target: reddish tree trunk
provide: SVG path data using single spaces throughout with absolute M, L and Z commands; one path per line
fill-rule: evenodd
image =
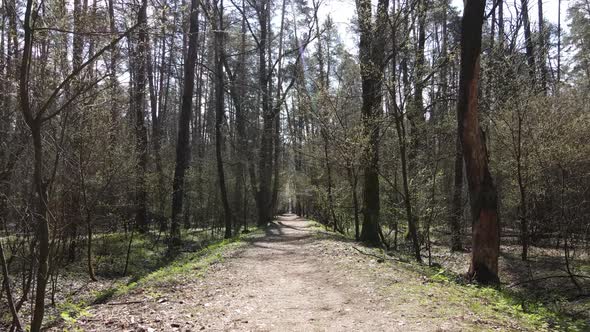
M 490 173 L 484 135 L 480 128 L 478 118 L 478 87 L 480 63 L 482 25 L 484 21 L 485 0 L 466 0 L 462 24 L 461 47 L 461 66 L 458 105 L 458 127 L 463 149 L 463 156 L 465 160 L 472 214 L 472 237 L 473 244 L 471 265 L 469 269 L 469 276 L 481 283 L 495 284 L 499 282 L 498 273 L 498 264 L 500 231 L 497 207 L 497 192 Z

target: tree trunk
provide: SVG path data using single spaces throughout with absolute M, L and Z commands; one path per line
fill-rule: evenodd
M 521 11 L 523 20 L 525 43 L 526 55 L 530 78 L 534 85 L 536 80 L 535 77 L 535 64 L 534 49 L 533 40 L 532 40 L 530 23 L 528 7 L 528 0 L 521 0 Z
M 34 158 L 33 165 L 34 170 L 33 175 L 33 186 L 36 194 L 35 213 L 35 222 L 34 227 L 38 243 L 37 268 L 37 278 L 33 311 L 30 329 L 31 332 L 36 332 L 40 331 L 44 315 L 45 295 L 48 278 L 48 260 L 50 248 L 49 241 L 49 227 L 47 217 L 47 205 L 48 201 L 47 186 L 44 179 L 43 170 L 43 143 L 41 131 L 41 120 L 35 117 L 30 103 L 29 88 L 29 73 L 32 55 L 33 33 L 31 20 L 33 8 L 33 0 L 27 0 L 24 18 L 24 42 L 22 60 L 20 69 L 19 84 L 19 95 L 21 108 L 25 121 L 30 129 L 33 140 L 33 154 Z
M 423 133 L 424 129 L 424 102 L 423 100 L 425 63 L 426 21 L 426 0 L 420 0 L 418 3 L 418 11 L 417 15 L 418 27 L 418 35 L 416 55 L 416 60 L 414 72 L 414 93 L 411 105 L 407 115 L 410 125 L 405 135 L 409 136 L 409 140 L 407 157 L 408 161 L 408 170 L 411 178 L 414 178 L 418 171 L 417 159 L 419 150 L 422 147 L 421 140 L 425 138 Z M 416 226 L 418 229 L 418 221 L 417 216 L 413 216 L 416 220 Z
M 190 126 L 192 115 L 192 109 L 193 93 L 195 81 L 195 67 L 197 55 L 198 31 L 198 0 L 191 0 L 189 38 L 187 56 L 184 63 L 184 76 L 182 100 L 178 128 L 178 139 L 176 149 L 176 163 L 173 181 L 170 245 L 175 247 L 180 241 L 180 224 L 183 218 L 184 179 L 190 158 Z
M 478 113 L 478 85 L 480 69 L 480 60 L 482 29 L 485 9 L 485 0 L 466 0 L 461 26 L 461 61 L 458 103 L 458 127 L 463 149 L 463 156 L 465 160 L 473 221 L 472 222 L 472 255 L 471 264 L 468 275 L 479 282 L 495 284 L 499 283 L 498 272 L 498 260 L 500 245 L 500 231 L 497 207 L 497 192 L 490 173 L 484 135 L 479 126 Z
M 382 98 L 382 82 L 384 62 L 385 35 L 388 19 L 387 13 L 389 0 L 379 0 L 377 9 L 375 27 L 373 25 L 371 0 L 358 0 L 357 7 L 360 35 L 359 53 L 361 65 L 362 91 L 362 105 L 361 110 L 362 114 L 363 134 L 368 141 L 364 153 L 364 192 L 363 196 L 364 206 L 364 211 L 363 225 L 360 239 L 368 245 L 377 246 L 381 245 L 379 220 L 380 208 L 379 181 L 378 173 L 379 149 L 379 120 L 381 116 L 382 108 L 381 104 Z
M 522 250 L 521 257 L 523 261 L 526 261 L 528 257 L 528 244 L 529 240 L 528 229 L 528 225 L 526 199 L 526 186 L 523 173 L 523 150 L 522 141 L 523 127 L 522 129 L 523 119 L 522 111 L 518 110 L 517 113 L 517 130 L 516 137 L 517 141 L 516 152 L 517 179 L 520 196 L 519 217 L 521 224 L 521 240 Z
M 116 48 L 113 48 L 111 51 L 109 63 L 109 82 L 111 91 L 110 100 L 110 104 L 111 120 L 113 128 L 110 135 L 110 146 L 114 146 L 115 141 L 119 137 L 114 129 L 118 127 L 116 125 L 119 121 L 119 112 L 118 110 L 119 106 L 116 97 L 119 89 L 118 85 L 117 74 L 117 64 L 118 52 Z M 117 32 L 115 21 L 114 7 L 113 0 L 108 0 L 108 7 L 110 32 L 115 35 Z
M 224 238 L 231 238 L 232 234 L 232 212 L 229 204 L 225 180 L 225 175 L 222 156 L 223 144 L 222 128 L 225 112 L 224 105 L 223 58 L 223 0 L 221 0 L 217 10 L 219 14 L 217 18 L 217 26 L 215 34 L 215 63 L 216 67 L 215 104 L 216 113 L 215 132 L 215 140 L 216 160 L 220 192 L 224 211 L 225 231 Z
M 148 144 L 147 139 L 147 130 L 144 117 L 145 107 L 146 71 L 147 33 L 147 0 L 142 0 L 142 4 L 138 12 L 139 38 L 137 47 L 135 60 L 137 69 L 135 79 L 134 104 L 135 117 L 136 153 L 138 158 L 136 168 L 136 188 L 135 207 L 136 211 L 135 222 L 138 231 L 143 233 L 147 232 L 147 202 L 146 181 L 147 163 L 148 153 L 147 148 Z
M 538 18 L 539 52 L 539 62 L 540 74 L 541 86 L 544 95 L 547 95 L 547 66 L 546 68 L 547 53 L 546 36 L 544 20 L 543 7 L 543 0 L 538 0 Z
M 38 259 L 37 278 L 35 294 L 35 302 L 31 324 L 31 331 L 40 331 L 42 324 L 44 313 L 44 306 L 46 287 L 49 276 L 48 273 L 48 261 L 50 248 L 49 239 L 49 228 L 47 216 L 47 205 L 48 201 L 47 186 L 43 176 L 43 154 L 41 128 L 39 121 L 35 121 L 29 124 L 32 133 L 34 149 L 34 178 L 33 183 L 36 190 L 37 200 L 36 214 L 37 218 L 35 227 L 38 240 Z
M 285 14 L 286 0 L 283 0 L 281 10 L 281 20 L 279 34 L 279 43 L 278 54 L 279 54 L 277 75 L 276 96 L 276 103 L 274 111 L 276 115 L 275 120 L 274 143 L 273 178 L 272 201 L 271 200 L 272 211 L 273 215 L 277 210 L 278 195 L 280 184 L 280 170 L 279 166 L 281 149 L 281 122 L 280 111 L 282 106 L 281 99 L 282 98 L 281 94 L 283 89 L 282 85 L 283 81 L 282 68 L 282 61 L 284 30 Z M 271 53 L 269 51 L 269 58 Z
M 164 63 L 160 67 L 160 91 L 156 92 L 154 73 L 154 62 L 152 58 L 152 53 L 151 40 L 146 37 L 146 53 L 147 77 L 150 105 L 150 112 L 152 123 L 152 144 L 157 180 L 157 184 L 156 195 L 158 203 L 158 213 L 162 212 L 164 208 L 164 175 L 162 166 L 161 151 L 161 122 L 160 124 L 162 109 L 157 106 L 162 104 L 157 101 L 161 98 L 161 85 L 163 76 L 163 71 Z M 165 50 L 165 42 L 163 42 L 163 48 L 161 57 L 161 61 L 164 62 Z M 165 35 L 165 31 L 162 31 L 162 35 Z M 163 225 L 159 225 L 161 230 L 162 226 Z
M 498 44 L 501 52 L 504 53 L 504 18 L 503 14 L 504 0 L 495 0 L 498 1 Z
M 402 172 L 402 178 L 404 194 L 404 202 L 409 231 L 409 236 L 411 237 L 414 251 L 414 256 L 417 262 L 422 262 L 420 250 L 420 244 L 417 230 L 416 219 L 412 210 L 411 197 L 408 180 L 409 177 L 407 157 L 407 140 L 406 131 L 403 122 L 403 115 L 396 110 L 395 120 L 400 152 Z
M 235 112 L 235 119 L 236 141 L 235 147 L 237 158 L 236 168 L 235 204 L 235 210 L 238 215 L 245 230 L 247 230 L 246 203 L 246 195 L 244 195 L 246 185 L 245 164 L 247 160 L 247 151 L 248 147 L 246 137 L 246 122 L 243 105 L 246 80 L 246 66 L 245 62 L 246 58 L 246 17 L 244 12 L 241 22 L 240 54 L 236 73 L 239 84 L 238 93 L 229 92 L 235 96 L 233 96 Z M 245 5 L 245 0 L 242 0 L 242 10 Z M 229 84 L 235 89 L 234 81 Z M 240 227 L 236 224 L 236 230 Z
M 559 95 L 561 78 L 561 0 L 558 0 L 558 12 L 557 39 L 557 67 L 556 72 L 557 70 L 557 78 L 556 89 L 557 95 Z
M 273 153 L 272 144 L 274 133 L 274 115 L 269 103 L 269 92 L 267 66 L 267 56 L 268 12 L 267 7 L 271 4 L 266 0 L 262 0 L 258 9 L 258 17 L 260 29 L 259 44 L 258 43 L 259 63 L 258 78 L 261 91 L 261 95 L 263 126 L 262 130 L 259 157 L 259 182 L 256 197 L 258 212 L 258 226 L 264 226 L 270 222 L 272 218 L 271 211 L 271 203 L 272 159 Z

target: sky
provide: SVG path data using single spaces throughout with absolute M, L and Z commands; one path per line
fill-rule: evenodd
M 329 14 L 337 25 L 343 40 L 347 46 L 356 48 L 355 42 L 352 34 L 350 30 L 351 19 L 356 15 L 355 10 L 355 0 L 323 0 L 324 4 L 319 11 L 320 17 L 325 17 Z M 558 18 L 558 0 L 543 0 L 543 6 L 544 18 L 552 23 L 557 24 Z M 537 9 L 538 5 L 538 0 L 529 0 L 529 14 L 532 26 L 536 28 L 538 15 Z M 514 8 L 514 2 L 520 6 L 521 0 L 505 0 L 504 14 L 507 21 L 511 15 L 516 15 Z M 562 0 L 561 7 L 562 29 L 567 29 L 567 23 L 565 20 L 567 10 L 570 0 Z M 451 0 L 451 4 L 462 13 L 463 7 L 463 0 Z

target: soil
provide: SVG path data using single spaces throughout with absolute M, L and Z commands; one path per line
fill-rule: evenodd
M 411 289 L 416 285 L 421 285 L 421 275 L 397 269 L 390 263 L 360 253 L 354 248 L 357 244 L 318 230 L 313 224 L 294 215 L 283 215 L 269 227 L 264 236 L 252 237 L 246 244 L 225 252 L 222 260 L 208 268 L 204 276 L 150 290 L 140 289 L 122 297 L 111 299 L 109 303 L 93 306 L 88 315 L 77 320 L 76 328 L 86 331 L 342 331 L 421 331 L 522 330 L 517 326 L 498 325 L 481 319 L 467 309 L 445 310 L 445 299 L 426 291 Z

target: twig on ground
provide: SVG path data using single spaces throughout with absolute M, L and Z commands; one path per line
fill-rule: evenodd
M 106 303 L 109 305 L 119 305 L 136 304 L 143 303 L 146 301 L 128 301 L 124 302 L 116 302 Z

